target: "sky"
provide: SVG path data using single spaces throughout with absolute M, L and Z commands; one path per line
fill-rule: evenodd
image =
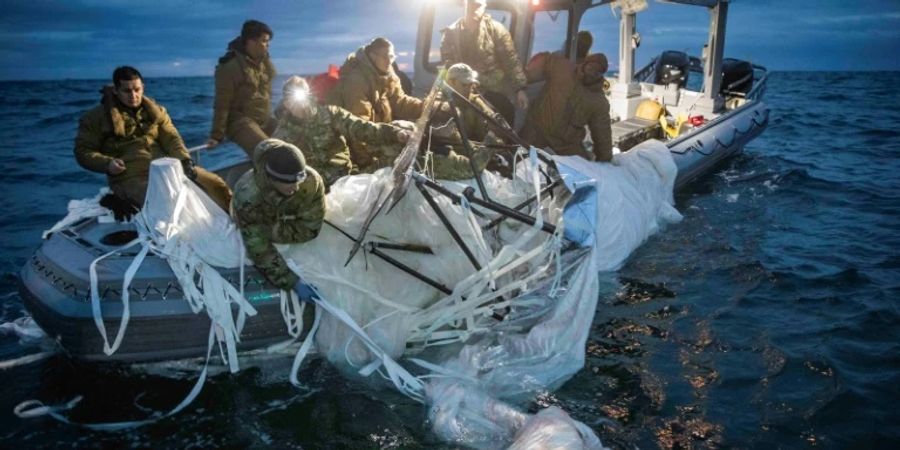
M 340 64 L 346 55 L 374 37 L 382 35 L 394 41 L 401 66 L 407 68 L 412 62 L 419 12 L 424 2 L 442 0 L 340 0 L 318 1 L 296 0 L 156 0 L 152 2 L 125 0 L 4 0 L 0 18 L 0 80 L 59 79 L 106 79 L 116 66 L 127 64 L 137 67 L 147 77 L 178 76 L 212 76 L 217 59 L 248 17 L 263 21 L 272 26 L 275 35 L 269 52 L 280 73 L 310 74 L 324 71 L 329 63 Z M 900 0 L 731 0 L 726 37 L 725 56 L 750 60 L 774 70 L 900 70 Z M 660 3 L 650 0 L 650 8 L 636 19 L 642 39 L 637 55 L 638 66 L 665 49 L 685 50 L 698 55 L 705 39 L 710 16 L 704 8 Z M 617 22 L 609 7 L 601 6 L 589 11 L 580 26 L 595 33 L 595 48 L 607 54 L 614 63 L 617 46 Z M 549 41 L 535 46 L 553 46 Z

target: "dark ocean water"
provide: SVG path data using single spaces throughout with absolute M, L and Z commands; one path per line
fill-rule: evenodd
M 900 448 L 900 143 L 900 73 L 773 73 L 766 100 L 772 109 L 770 128 L 728 164 L 676 196 L 685 220 L 648 240 L 617 275 L 619 291 L 600 300 L 587 350 L 587 366 L 561 389 L 524 406 L 533 411 L 554 403 L 594 428 L 605 444 L 614 448 Z M 312 362 L 302 379 L 318 391 L 304 396 L 286 382 L 287 366 L 272 365 L 213 377 L 195 403 L 176 417 L 125 433 L 95 433 L 44 419 L 20 420 L 11 413 L 17 402 L 35 398 L 52 404 L 85 395 L 72 419 L 92 422 L 145 417 L 144 408 L 168 410 L 186 394 L 194 380 L 175 380 L 119 368 L 97 367 L 53 356 L 38 363 L 0 371 L 0 440 L 4 447 L 64 447 L 79 446 L 185 448 L 451 448 L 429 433 L 424 408 L 400 395 L 343 379 L 325 363 Z M 104 179 L 77 167 L 71 152 L 78 116 L 97 102 L 100 81 L 0 82 L 0 236 L 0 323 L 25 315 L 16 287 L 16 274 L 40 242 L 40 233 L 63 216 L 68 199 L 94 195 Z M 147 93 L 166 106 L 189 146 L 203 142 L 211 117 L 212 82 L 211 78 L 147 80 Z M 39 350 L 0 335 L 0 359 L 11 359 Z M 240 150 L 229 148 L 203 155 L 202 164 L 212 168 L 240 158 Z

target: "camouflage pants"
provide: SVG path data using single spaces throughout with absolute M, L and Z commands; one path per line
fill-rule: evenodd
M 461 180 L 474 178 L 474 173 L 470 162 L 470 158 L 452 149 L 443 154 L 437 153 L 432 153 L 433 165 L 433 175 L 435 179 L 450 180 Z M 490 161 L 494 153 L 493 149 L 488 147 L 478 147 L 475 151 L 475 156 L 471 159 L 474 163 L 475 169 L 479 172 L 483 171 Z

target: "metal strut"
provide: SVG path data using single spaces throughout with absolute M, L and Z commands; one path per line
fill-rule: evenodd
M 440 208 L 434 199 L 430 192 L 428 192 L 420 178 L 416 178 L 415 185 L 430 206 L 438 216 L 444 226 L 475 268 L 475 269 L 480 271 L 482 267 L 471 251 Z
M 464 198 L 474 205 L 480 206 L 507 217 L 533 226 L 537 223 L 537 219 L 533 217 L 499 203 L 492 201 L 486 201 L 475 196 L 475 192 L 474 188 L 469 187 L 465 189 L 461 195 L 455 193 L 440 184 L 429 179 L 420 173 L 413 171 L 412 175 L 417 185 L 421 184 L 449 198 L 455 203 L 461 203 L 461 199 Z M 555 234 L 556 230 L 555 226 L 545 222 L 540 229 L 550 234 Z
M 450 109 L 452 117 L 457 126 L 463 147 L 469 156 L 469 164 L 472 171 L 482 197 L 485 200 L 490 200 L 482 179 L 480 171 L 477 168 L 474 161 L 475 156 L 475 152 L 468 138 L 467 132 L 464 124 L 460 117 L 457 107 L 457 98 L 463 98 L 456 93 L 457 95 L 450 94 Z M 444 86 L 447 89 L 455 91 L 449 86 Z
M 387 243 L 381 243 L 371 242 L 365 247 L 370 253 L 408 274 L 440 291 L 446 295 L 450 295 L 453 291 L 443 284 L 421 273 L 397 260 L 380 250 L 380 248 L 396 248 L 397 250 L 418 251 L 407 248 L 398 248 L 407 246 L 397 244 L 385 245 Z M 325 223 L 332 227 L 356 244 L 357 239 L 326 219 Z M 432 253 L 430 248 L 426 247 L 428 251 L 423 253 Z M 412 245 L 408 247 L 424 247 Z
M 498 225 L 508 217 L 504 215 L 501 215 L 482 227 L 483 230 L 490 230 Z M 513 207 L 514 210 L 520 211 L 524 208 L 529 205 L 537 199 L 538 195 L 534 195 L 524 201 Z M 540 195 L 545 195 L 554 188 L 559 185 L 560 181 L 558 179 L 547 185 L 541 190 Z

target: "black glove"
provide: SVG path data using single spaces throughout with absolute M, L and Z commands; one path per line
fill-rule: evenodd
M 194 161 L 189 158 L 181 161 L 183 170 L 186 177 L 192 181 L 196 181 L 197 177 L 197 173 Z
M 140 206 L 129 200 L 118 197 L 114 194 L 110 193 L 101 198 L 99 204 L 113 212 L 115 219 L 120 222 L 130 220 L 136 213 L 140 211 Z

